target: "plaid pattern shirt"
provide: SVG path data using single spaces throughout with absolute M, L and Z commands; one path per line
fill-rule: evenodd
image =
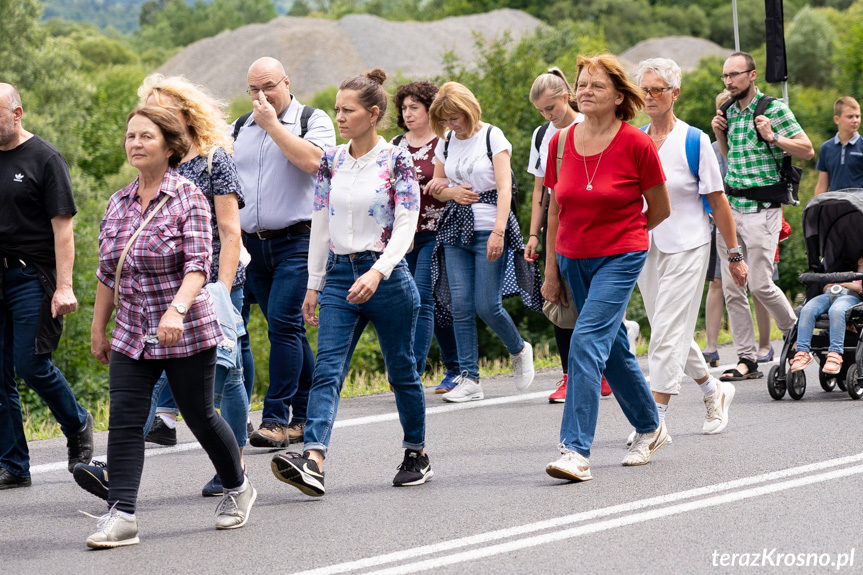
M 727 109 L 728 127 L 728 169 L 725 181 L 730 187 L 742 189 L 777 184 L 780 180 L 777 162 L 781 162 L 784 151 L 772 145 L 775 161 L 766 144 L 758 140 L 753 116 L 757 102 L 764 95 L 756 88 L 756 95 L 746 108 L 741 110 L 735 104 Z M 771 120 L 773 130 L 781 136 L 791 138 L 803 132 L 793 113 L 786 104 L 777 99 L 770 103 L 764 114 Z M 732 208 L 742 213 L 752 213 L 764 208 L 772 207 L 771 203 L 766 203 L 730 195 L 728 199 Z
M 223 337 L 208 291 L 202 289 L 185 316 L 183 338 L 174 346 L 166 347 L 145 341 L 146 336 L 155 336 L 160 321 L 188 273 L 199 271 L 209 276 L 212 257 L 211 211 L 208 202 L 199 189 L 173 169 L 167 169 L 158 193 L 143 212 L 138 193 L 138 179 L 111 197 L 101 224 L 99 239 L 100 260 L 96 278 L 113 291 L 117 262 L 130 237 L 166 193 L 170 198 L 136 239 L 124 262 L 119 289 L 120 303 L 111 340 L 111 349 L 134 359 L 163 359 L 187 357 L 217 345 Z

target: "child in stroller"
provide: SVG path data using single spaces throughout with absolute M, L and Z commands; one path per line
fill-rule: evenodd
M 790 371 L 794 373 L 803 370 L 813 359 L 810 346 L 818 317 L 826 312 L 829 317 L 829 348 L 822 370 L 826 374 L 835 375 L 840 373 L 842 367 L 846 326 L 846 311 L 862 301 L 863 282 L 857 280 L 846 283 L 836 283 L 824 285 L 823 293 L 808 301 L 801 310 L 797 328 L 796 353 L 791 363 Z M 855 272 L 863 272 L 863 250 L 857 256 Z

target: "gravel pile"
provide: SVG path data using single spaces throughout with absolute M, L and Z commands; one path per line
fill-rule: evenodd
M 291 90 L 302 99 L 328 86 L 337 85 L 344 79 L 376 67 L 382 67 L 392 79 L 399 74 L 411 78 L 431 77 L 443 73 L 442 55 L 451 50 L 462 62 L 471 62 L 477 58 L 474 35 L 478 34 L 487 39 L 499 37 L 507 30 L 516 41 L 542 25 L 539 20 L 521 11 L 504 9 L 482 14 L 448 18 L 433 22 L 395 22 L 364 14 L 347 15 L 338 21 L 314 18 L 281 17 L 265 24 L 248 25 L 192 44 L 163 65 L 158 71 L 166 75 L 182 75 L 194 82 L 206 86 L 217 97 L 227 100 L 244 92 L 248 67 L 256 58 L 270 55 L 283 62 L 291 79 Z
M 649 58 L 662 57 L 674 60 L 684 72 L 697 68 L 701 58 L 710 55 L 719 55 L 726 58 L 732 54 L 733 50 L 724 48 L 719 45 L 708 40 L 689 36 L 669 36 L 661 38 L 653 38 L 640 42 L 620 55 L 624 65 L 629 73 L 634 73 L 637 62 Z

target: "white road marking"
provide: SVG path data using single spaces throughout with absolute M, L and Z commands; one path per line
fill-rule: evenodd
M 624 513 L 629 515 L 596 523 L 459 553 L 444 557 L 398 566 L 380 573 L 400 573 L 421 571 L 525 548 L 676 514 L 718 505 L 847 476 L 863 473 L 862 465 L 777 483 L 778 480 L 863 461 L 863 453 L 829 460 L 688 490 L 503 529 L 404 550 L 301 572 L 294 575 L 327 575 L 354 571 L 496 541 Z M 739 489 L 760 483 L 769 483 L 763 486 L 717 495 L 713 494 Z M 669 504 L 696 497 L 708 498 L 674 505 Z M 633 513 L 653 506 L 667 506 L 645 512 Z
M 448 404 L 436 407 L 426 408 L 426 414 L 431 415 L 454 412 L 462 410 L 520 402 L 547 397 L 550 392 L 546 391 L 527 393 L 456 404 Z M 334 428 L 350 427 L 399 420 L 397 411 L 383 414 L 348 419 L 335 422 Z M 202 448 L 198 442 L 190 442 L 171 447 L 153 448 L 145 450 L 145 457 L 152 457 L 177 453 Z M 30 468 L 31 475 L 63 470 L 67 470 L 67 461 L 62 461 L 38 465 Z M 723 372 L 728 369 L 736 367 L 736 364 L 729 364 L 710 369 L 714 372 Z M 93 459 L 106 461 L 107 455 L 96 455 Z M 650 379 L 647 375 L 645 379 L 649 383 Z

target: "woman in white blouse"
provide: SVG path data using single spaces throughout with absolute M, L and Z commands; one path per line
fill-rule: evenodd
M 412 351 L 413 338 L 419 307 L 419 295 L 404 258 L 413 238 L 419 214 L 419 189 L 409 152 L 388 144 L 376 131 L 386 113 L 388 97 L 382 86 L 387 74 L 379 68 L 364 75 L 344 80 L 337 93 L 335 109 L 340 136 L 350 141 L 327 151 L 321 160 L 316 187 L 309 252 L 309 283 L 302 310 L 307 323 L 318 326 L 318 349 L 304 436 L 304 454 L 289 452 L 274 456 L 271 466 L 276 477 L 311 496 L 325 495 L 323 465 L 337 411 L 340 392 L 357 342 L 369 321 L 375 326 L 405 436 L 402 444 L 406 451 L 393 482 L 395 486 L 424 484 L 433 475 L 425 449 L 425 406 L 423 390 Z M 320 300 L 320 318 L 315 312 Z
M 534 376 L 532 347 L 520 335 L 511 317 L 502 305 L 507 264 L 534 267 L 515 274 L 521 277 L 529 276 L 539 280 L 538 266 L 523 259 L 523 239 L 511 207 L 513 181 L 510 160 L 512 146 L 499 128 L 481 121 L 481 107 L 473 94 L 464 85 L 450 81 L 441 87 L 429 111 L 430 123 L 440 138 L 435 151 L 435 176 L 425 189 L 437 198 L 448 203 L 438 228 L 437 253 L 443 252 L 445 266 L 436 257 L 433 263 L 433 278 L 446 281 L 435 281 L 436 316 L 451 311 L 455 333 L 461 376 L 458 386 L 441 397 L 450 403 L 484 399 L 479 379 L 476 314 L 500 337 L 512 357 L 516 389 L 524 390 L 532 383 Z M 525 304 L 540 303 L 538 292 L 535 298 L 527 298 Z M 442 299 L 439 287 L 448 286 L 448 291 Z M 510 251 L 518 251 L 514 263 Z
M 651 388 L 662 422 L 672 395 L 678 395 L 684 374 L 695 380 L 702 392 L 706 410 L 703 434 L 721 433 L 728 423 L 728 409 L 735 392 L 733 384 L 719 381 L 711 375 L 693 335 L 699 311 L 710 251 L 711 233 L 704 198 L 712 210 L 717 228 L 731 250 L 736 251 L 737 242 L 734 222 L 724 191 L 719 166 L 707 135 L 674 116 L 673 106 L 680 93 L 681 70 L 674 61 L 661 57 L 641 62 L 635 76 L 645 96 L 645 112 L 652 122 L 642 129 L 650 136 L 657 148 L 666 178 L 672 214 L 650 232 L 651 243 L 646 262 L 638 280 L 651 329 L 648 357 Z M 748 269 L 741 255 L 729 256 L 731 277 L 739 285 L 744 285 Z

